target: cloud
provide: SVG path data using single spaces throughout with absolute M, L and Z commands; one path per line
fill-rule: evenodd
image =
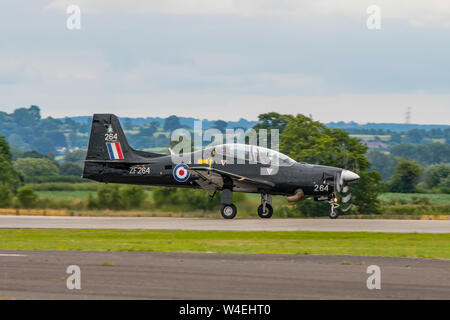
M 77 2 L 83 13 L 94 14 L 120 13 L 125 14 L 158 14 L 181 15 L 234 15 L 251 17 L 256 16 L 271 16 L 284 18 L 288 17 L 301 18 L 324 17 L 328 19 L 342 18 L 366 19 L 367 15 L 366 10 L 369 5 L 376 5 L 381 8 L 382 18 L 400 20 L 417 27 L 429 26 L 450 27 L 450 2 L 446 0 L 407 0 L 348 0 L 344 1 L 328 0 L 222 0 L 218 1 L 210 0 L 130 0 L 126 1 L 118 0 L 78 0 Z M 46 7 L 51 10 L 65 11 L 69 4 L 73 4 L 73 0 L 54 0 Z
M 100 75 L 107 68 L 107 64 L 99 54 L 82 52 L 46 53 L 45 54 L 36 52 L 28 53 L 16 53 L 0 52 L 0 73 L 3 80 L 14 79 L 18 82 L 29 82 L 48 83 L 78 80 L 83 81 L 91 81 L 99 79 Z

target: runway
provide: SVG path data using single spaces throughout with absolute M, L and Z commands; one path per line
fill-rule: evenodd
M 348 232 L 364 231 L 371 232 L 412 233 L 450 233 L 450 220 L 392 220 L 368 219 L 242 219 L 225 220 L 225 219 L 152 217 L 64 217 L 38 216 L 0 216 L 0 228 L 54 228 L 77 229 L 150 229 L 173 230 L 203 230 L 256 231 L 315 231 Z
M 75 252 L 65 251 L 0 251 L 0 299 L 254 299 L 258 300 L 275 299 L 450 299 L 450 260 L 340 256 L 251 255 L 191 253 Z M 68 275 L 66 271 L 69 265 L 79 265 L 81 272 L 81 290 L 68 290 L 66 283 Z M 366 282 L 369 275 L 366 268 L 370 265 L 378 265 L 381 271 L 381 289 L 368 290 Z

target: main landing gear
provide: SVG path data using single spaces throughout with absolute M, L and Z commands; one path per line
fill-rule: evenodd
M 232 202 L 232 191 L 229 189 L 225 189 L 222 191 L 221 200 L 222 205 L 221 210 L 221 214 L 224 219 L 233 219 L 237 214 L 237 210 L 236 206 Z M 258 216 L 265 219 L 270 218 L 273 214 L 272 200 L 272 196 L 267 194 L 261 194 L 261 204 L 258 208 Z
M 226 219 L 232 219 L 235 217 L 237 213 L 237 209 L 235 205 L 233 204 L 223 204 L 221 210 L 222 217 Z
M 271 204 L 272 202 L 272 196 L 267 194 L 261 194 L 261 204 L 258 208 L 258 216 L 261 218 L 269 218 L 272 216 L 273 212 L 273 208 Z
M 226 219 L 232 219 L 236 216 L 237 212 L 237 208 L 236 207 L 232 202 L 232 191 L 229 189 L 225 189 L 222 191 L 221 200 L 222 206 L 221 211 L 222 217 Z

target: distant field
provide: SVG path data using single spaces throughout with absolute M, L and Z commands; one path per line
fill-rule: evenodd
M 392 137 L 389 135 L 380 135 L 362 134 L 350 134 L 351 137 L 360 139 L 366 141 L 370 141 L 374 140 L 377 135 L 380 139 L 381 140 L 386 141 L 390 139 Z
M 214 231 L 136 230 L 68 230 L 56 229 L 50 230 L 20 229 L 18 230 L 0 230 L 0 250 L 77 250 L 100 251 L 129 251 L 190 252 L 238 253 L 281 254 L 297 254 L 301 255 L 314 254 L 337 255 L 385 256 L 394 257 L 441 258 L 450 259 L 450 234 L 406 234 L 384 233 L 350 232 L 248 232 Z
M 430 199 L 429 200 L 432 205 L 433 204 L 437 204 L 441 205 L 446 204 L 450 204 L 450 194 L 424 194 L 418 193 L 414 194 L 398 193 L 384 193 L 380 195 L 379 199 L 383 201 L 389 201 L 398 199 L 402 199 L 411 202 L 413 197 L 424 198 Z
M 42 198 L 57 199 L 68 199 L 73 200 L 78 199 L 83 200 L 87 200 L 89 192 L 90 193 L 95 193 L 91 191 L 36 191 L 36 193 Z

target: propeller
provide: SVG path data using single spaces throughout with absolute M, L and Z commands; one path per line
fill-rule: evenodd
M 352 196 L 350 192 L 349 183 L 356 181 L 361 177 L 354 172 L 347 169 L 348 167 L 348 160 L 346 156 L 344 160 L 345 162 L 344 169 L 336 174 L 335 181 L 335 185 L 336 193 L 339 193 L 341 196 L 340 202 L 344 205 L 348 205 L 346 207 L 342 206 L 340 210 L 343 212 L 349 211 L 352 207 L 352 203 L 350 203 Z M 356 162 L 354 166 L 353 170 L 357 169 L 358 163 Z

